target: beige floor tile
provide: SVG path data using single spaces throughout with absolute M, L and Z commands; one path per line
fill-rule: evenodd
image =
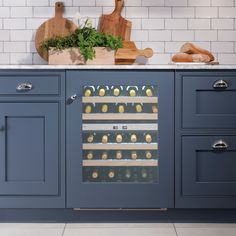
M 174 225 L 171 223 L 68 223 L 67 225 L 66 223 L 66 228 L 70 229 L 71 228 L 121 228 L 119 227 L 124 228 L 174 228 Z
M 220 228 L 236 228 L 236 224 L 234 223 L 174 223 L 175 227 L 178 228 L 217 228 L 215 227 Z
M 200 228 L 201 227 L 195 228 L 190 228 L 184 227 L 186 228 L 176 228 L 176 229 L 178 236 L 235 236 L 236 234 L 236 228 L 217 227 L 207 228 L 206 227 Z
M 126 224 L 116 224 L 108 225 L 108 228 L 104 223 L 103 226 L 93 227 L 96 225 L 91 224 L 86 225 L 88 226 L 80 226 L 78 223 L 76 228 L 75 225 L 68 224 L 70 225 L 67 225 L 64 234 L 64 236 L 91 236 L 89 235 L 96 236 L 149 236 L 176 236 L 175 230 L 172 224 L 169 224 L 169 228 L 167 225 L 163 224 L 151 224 L 151 227 L 149 224 L 142 226 L 144 224 L 135 224 L 129 225 L 125 227 Z
M 64 224 L 0 224 L 0 235 L 3 236 L 62 236 L 64 227 Z

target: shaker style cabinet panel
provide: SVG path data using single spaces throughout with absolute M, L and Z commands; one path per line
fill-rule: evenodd
M 67 108 L 66 119 L 67 131 L 66 135 L 67 177 L 67 208 L 151 208 L 174 207 L 174 172 L 173 168 L 174 160 L 174 73 L 170 72 L 118 71 L 95 71 L 68 71 L 66 85 Z
M 204 73 L 189 73 L 185 72 L 187 73 L 178 74 L 178 79 L 181 79 L 182 87 L 182 118 L 182 128 L 204 128 L 223 129 L 236 128 L 236 108 L 235 104 L 236 94 L 236 73 L 231 72 L 219 73 L 212 72 Z
M 64 118 L 64 97 L 60 96 L 63 93 L 64 73 L 57 71 L 53 72 L 49 71 L 38 72 L 26 71 L 21 71 L 15 72 L 14 70 L 8 72 L 4 71 L 0 73 L 0 155 L 0 208 L 60 208 L 65 207 L 64 174 L 64 145 L 62 135 L 64 135 L 64 126 L 61 122 L 65 122 Z M 17 89 L 20 85 L 22 89 Z M 3 91 L 2 86 L 5 88 Z
M 185 71 L 177 73 L 176 77 L 175 114 L 175 175 L 175 208 L 236 208 L 236 174 L 235 170 L 236 160 L 236 138 L 235 134 L 236 124 L 236 111 L 235 107 L 236 95 L 236 73 L 232 71 Z

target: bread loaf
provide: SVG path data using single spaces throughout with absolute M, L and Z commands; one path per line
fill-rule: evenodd
M 202 62 L 207 63 L 205 62 L 210 62 L 210 57 L 208 55 L 202 54 L 191 54 L 183 53 L 179 53 L 177 54 L 172 57 L 172 61 L 175 62 Z
M 181 47 L 180 51 L 181 53 L 194 54 L 202 54 L 207 55 L 210 59 L 210 61 L 214 61 L 215 59 L 213 55 L 213 54 L 208 51 L 197 46 L 191 43 L 186 43 Z

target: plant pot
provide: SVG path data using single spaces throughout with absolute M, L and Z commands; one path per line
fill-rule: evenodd
M 52 48 L 49 52 L 48 64 L 53 65 L 114 65 L 115 63 L 115 51 L 105 47 L 95 47 L 96 56 L 93 60 L 89 60 L 85 61 L 84 56 L 80 53 L 80 49 L 78 48 L 71 48 L 60 50 L 56 50 Z

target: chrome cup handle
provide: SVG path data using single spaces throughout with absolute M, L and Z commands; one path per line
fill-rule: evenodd
M 222 80 L 218 80 L 214 82 L 213 87 L 213 88 L 218 89 L 225 89 L 229 87 L 228 83 L 226 82 L 228 81 Z
M 21 92 L 25 92 L 29 91 L 33 89 L 33 85 L 32 84 L 27 82 L 28 83 L 23 83 L 18 85 L 16 88 L 17 91 Z
M 217 140 L 217 141 L 213 143 L 212 148 L 215 150 L 225 150 L 229 148 L 229 146 L 225 141 L 221 140 Z

